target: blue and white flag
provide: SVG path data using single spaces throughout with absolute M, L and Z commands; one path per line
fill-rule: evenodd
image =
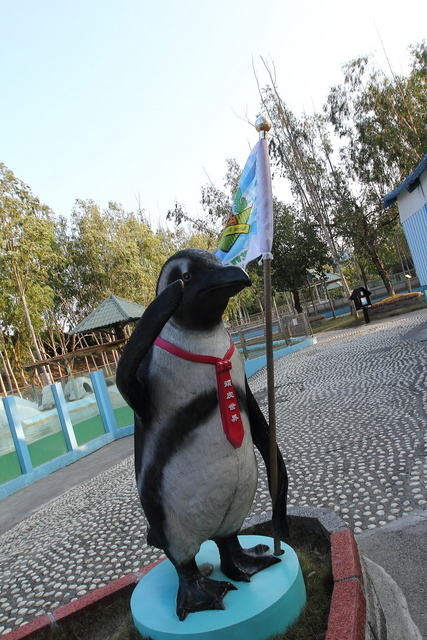
M 271 178 L 267 142 L 265 138 L 261 138 L 252 150 L 244 168 L 237 190 L 229 217 L 215 253 L 223 264 L 237 265 L 245 268 L 249 262 L 261 256 L 271 257 L 271 252 L 273 236 L 273 212 Z

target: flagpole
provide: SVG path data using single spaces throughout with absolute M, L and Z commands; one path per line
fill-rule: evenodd
M 274 379 L 273 333 L 272 326 L 272 297 L 271 274 L 271 254 L 263 254 L 264 290 L 265 326 L 266 348 L 267 380 L 268 404 L 269 430 L 270 456 L 270 466 L 271 470 L 270 487 L 273 508 L 276 502 L 278 490 L 277 436 Z M 264 138 L 267 142 L 268 131 L 271 129 L 271 124 L 265 117 L 261 116 L 256 120 L 255 127 L 259 134 L 260 139 Z M 277 535 L 273 532 L 274 544 L 274 555 L 280 555 L 283 553 L 281 547 L 280 540 Z

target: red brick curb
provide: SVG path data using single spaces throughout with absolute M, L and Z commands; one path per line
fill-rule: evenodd
M 331 556 L 334 585 L 328 622 L 326 640 L 364 640 L 365 636 L 366 614 L 366 602 L 363 590 L 363 577 L 360 558 L 357 545 L 353 534 L 350 528 L 330 534 Z
M 20 640 L 34 637 L 40 632 L 45 631 L 49 628 L 51 624 L 51 620 L 49 614 L 43 614 L 32 621 L 19 627 L 14 630 L 3 635 L 2 638 L 9 640 Z
M 330 534 L 332 569 L 334 584 L 329 616 L 326 640 L 364 640 L 365 636 L 366 612 L 366 603 L 363 591 L 363 578 L 360 558 L 356 542 L 352 531 L 347 529 Z M 28 640 L 49 629 L 50 626 L 60 623 L 102 604 L 106 604 L 118 597 L 124 597 L 130 594 L 141 578 L 157 564 L 162 561 L 157 561 L 145 567 L 138 572 L 129 574 L 70 603 L 41 616 L 30 622 L 2 636 L 2 640 Z

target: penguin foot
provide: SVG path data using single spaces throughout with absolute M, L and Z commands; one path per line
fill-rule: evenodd
M 205 563 L 198 567 L 194 559 L 182 564 L 174 563 L 178 574 L 179 582 L 176 613 L 180 621 L 184 621 L 189 613 L 207 610 L 221 610 L 225 609 L 223 599 L 229 591 L 238 589 L 236 586 L 227 581 L 219 581 L 213 580 L 207 577 L 213 570 L 213 566 L 209 563 Z
M 281 561 L 279 558 L 270 554 L 268 546 L 260 544 L 248 549 L 243 549 L 238 540 L 237 536 L 231 536 L 227 539 L 215 540 L 219 548 L 221 560 L 221 570 L 230 580 L 250 582 L 251 576 Z
M 251 577 L 255 574 L 275 564 L 281 562 L 279 558 L 267 553 L 268 547 L 263 552 L 256 548 L 263 545 L 257 545 L 257 547 L 247 549 L 242 549 L 222 563 L 221 561 L 221 569 L 226 576 L 232 580 L 249 582 Z
M 212 573 L 214 568 L 212 564 L 208 562 L 206 562 L 198 566 L 198 568 L 202 576 L 206 578 L 207 577 Z
M 201 576 L 191 581 L 186 580 L 180 583 L 178 591 L 176 612 L 180 621 L 186 620 L 187 614 L 207 610 L 225 610 L 223 599 L 228 592 L 237 589 L 234 585 L 226 581 L 217 581 Z
M 260 544 L 257 545 L 245 551 L 254 555 L 262 555 L 266 554 L 269 550 L 269 549 L 268 545 Z

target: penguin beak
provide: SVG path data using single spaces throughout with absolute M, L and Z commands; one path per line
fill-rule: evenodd
M 247 273 L 240 267 L 230 266 L 222 266 L 218 269 L 215 269 L 211 282 L 199 292 L 202 293 L 211 292 L 219 290 L 224 290 L 227 294 L 229 298 L 237 294 L 246 287 L 251 286 L 251 280 Z

